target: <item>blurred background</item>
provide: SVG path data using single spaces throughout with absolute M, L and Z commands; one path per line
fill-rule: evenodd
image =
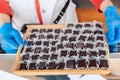
M 94 8 L 92 4 L 91 4 L 89 0 L 73 0 L 73 1 L 77 6 L 77 8 Z M 115 6 L 116 6 L 120 8 L 120 0 L 111 0 Z

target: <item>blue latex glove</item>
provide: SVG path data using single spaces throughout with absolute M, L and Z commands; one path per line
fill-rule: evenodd
M 21 37 L 19 32 L 15 29 L 14 29 L 10 23 L 5 23 L 5 25 L 4 23 L 0 29 L 1 45 L 3 49 L 3 51 L 4 49 L 6 53 L 16 53 L 19 46 L 19 45 L 23 43 L 23 41 Z
M 106 39 L 107 37 L 108 43 L 109 45 L 118 44 L 116 43 L 120 42 L 120 18 L 117 8 L 114 6 L 110 6 L 108 7 L 107 7 L 104 13 L 106 18 L 106 23 L 108 30 L 106 34 Z

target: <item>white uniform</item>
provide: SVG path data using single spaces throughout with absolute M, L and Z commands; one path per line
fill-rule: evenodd
M 35 4 L 35 0 L 8 0 L 9 2 L 9 4 L 13 14 L 13 18 L 12 19 L 14 23 L 13 22 L 13 26 L 17 27 L 20 31 L 22 27 L 25 24 L 34 24 L 39 23 L 39 19 L 38 18 L 36 9 Z M 52 24 L 53 22 L 57 17 L 61 10 L 64 6 L 67 1 L 68 0 L 39 0 L 40 7 L 41 11 L 42 18 L 43 20 L 43 24 Z M 66 11 L 66 12 L 59 22 L 58 24 L 74 23 L 77 23 L 78 21 L 76 16 L 76 12 L 75 11 L 76 5 L 70 0 L 70 3 Z

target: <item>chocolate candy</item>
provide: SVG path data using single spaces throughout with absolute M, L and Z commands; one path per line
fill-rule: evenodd
M 49 41 L 44 41 L 43 44 L 45 46 L 49 46 Z
M 94 37 L 90 36 L 87 41 L 93 41 L 94 43 Z
M 52 45 L 55 45 L 57 42 L 58 41 L 52 41 Z
M 29 66 L 29 70 L 35 70 L 36 68 L 36 63 L 30 63 Z
M 70 37 L 69 40 L 70 42 L 75 41 L 76 41 L 76 37 L 74 36 L 75 37 Z
M 69 34 L 73 32 L 72 31 L 71 29 L 66 29 L 65 32 L 65 34 Z
M 100 63 L 99 67 L 103 69 L 109 68 L 108 67 L 108 61 L 103 59 L 100 59 Z
M 50 33 L 48 32 L 53 32 L 53 29 L 48 29 L 47 32 Z
M 66 67 L 71 69 L 75 69 L 75 60 L 67 60 L 66 65 Z
M 46 37 L 42 34 L 37 36 L 40 38 L 38 39 L 44 39 Z
M 86 46 L 86 48 L 90 48 L 93 49 L 94 45 L 95 44 L 87 43 Z
M 86 23 L 84 26 L 85 27 L 91 27 L 91 24 Z
M 67 25 L 68 29 L 69 27 L 73 27 L 75 25 L 73 24 L 69 24 Z
M 51 59 L 56 59 L 57 61 L 58 54 L 52 54 Z
M 49 62 L 48 69 L 55 69 L 57 65 L 55 62 Z
M 77 23 L 76 28 L 82 28 L 83 25 L 82 24 L 78 24 Z
M 99 56 L 103 55 L 106 56 L 106 51 L 104 50 L 99 50 Z
M 45 66 L 46 62 L 40 62 L 38 66 L 40 67 L 38 69 L 42 70 L 46 69 L 46 64 Z
M 79 63 L 77 64 L 78 68 L 86 69 L 85 68 L 87 67 L 86 62 L 86 60 L 85 59 L 81 59 L 77 61 Z
M 52 34 L 48 34 L 47 37 L 47 39 L 53 39 L 53 35 Z
M 50 55 L 45 54 L 40 58 L 44 59 L 48 60 L 48 59 Z
M 29 46 L 33 46 L 34 45 L 33 41 L 28 41 L 27 45 Z
M 58 65 L 58 69 L 64 69 L 65 65 L 65 63 L 64 62 L 60 62 Z
M 74 36 L 75 35 L 79 35 L 79 31 L 73 31 Z
M 96 59 L 90 59 L 89 62 L 89 68 L 93 69 L 97 68 L 97 66 Z
M 65 56 L 63 57 L 67 56 L 68 52 L 67 50 L 61 50 L 61 56 Z
M 84 43 L 79 43 L 81 42 L 77 43 L 77 48 L 83 48 L 84 47 Z
M 40 55 L 32 55 L 31 59 L 32 57 L 32 60 L 37 60 L 39 56 Z
M 56 51 L 56 47 L 51 47 L 51 52 L 54 51 Z
M 32 29 L 31 33 L 38 32 L 38 29 Z
M 41 47 L 36 47 L 35 49 L 35 53 L 40 53 L 41 51 Z
M 97 40 L 103 41 L 103 37 L 101 36 L 97 36 Z
M 43 50 L 44 53 L 48 53 L 49 52 L 49 48 L 45 47 Z
M 99 28 L 102 28 L 102 25 L 98 23 L 95 25 L 95 26 Z
M 74 43 L 68 43 L 67 46 L 69 48 L 74 48 Z
M 36 41 L 36 45 L 38 46 L 42 44 L 42 41 Z
M 97 45 L 97 47 L 104 47 L 104 43 L 98 42 Z
M 90 30 L 86 30 L 82 33 L 85 34 L 87 33 L 90 34 L 93 32 Z
M 46 29 L 40 29 L 40 33 L 45 33 L 46 31 Z
M 63 44 L 58 44 L 57 47 L 57 49 L 63 49 L 63 47 L 64 49 Z
M 37 38 L 36 34 L 30 34 L 30 39 L 32 39 Z
M 67 36 L 61 36 L 61 41 L 66 41 L 67 40 Z
M 29 60 L 29 56 L 31 56 L 29 54 L 25 54 L 22 56 L 22 60 Z
M 97 57 L 97 52 L 95 51 L 90 51 L 89 56 L 90 57 Z
M 25 63 L 20 63 L 19 68 L 19 70 L 27 70 L 27 64 Z
M 60 29 L 55 29 L 55 33 L 59 34 L 61 31 Z
M 72 50 L 69 52 L 69 57 L 73 56 L 77 56 L 77 52 Z
M 87 56 L 87 52 L 85 51 L 80 51 L 79 56 L 80 57 L 86 57 Z
M 30 47 L 28 48 L 26 48 L 26 54 L 28 52 L 32 52 L 32 48 Z
M 86 37 L 87 36 L 83 36 L 81 35 L 78 40 L 80 40 L 85 41 Z
M 103 32 L 98 30 L 97 30 L 93 33 L 96 34 L 103 34 Z

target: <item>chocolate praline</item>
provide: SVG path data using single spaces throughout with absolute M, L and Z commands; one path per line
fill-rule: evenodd
M 78 24 L 77 23 L 76 28 L 82 28 L 83 25 L 82 24 Z
M 55 33 L 59 34 L 61 31 L 60 29 L 55 29 Z
M 30 34 L 30 39 L 32 39 L 37 38 L 36 34 Z
M 65 63 L 64 62 L 60 62 L 58 65 L 58 69 L 64 69 L 65 67 Z
M 95 44 L 87 43 L 86 46 L 86 48 L 90 48 L 93 49 L 94 45 Z
M 61 56 L 67 56 L 68 52 L 67 50 L 61 50 Z
M 54 62 L 49 62 L 48 67 L 48 69 L 52 69 L 51 70 L 56 68 L 57 64 Z
M 40 53 L 41 51 L 41 47 L 36 47 L 35 49 L 35 53 Z
M 27 70 L 27 64 L 25 63 L 20 63 L 19 68 L 19 70 Z
M 38 29 L 32 29 L 31 33 L 38 32 Z
M 63 44 L 58 44 L 57 47 L 57 49 L 63 49 L 64 48 Z
M 35 70 L 36 68 L 36 63 L 30 63 L 29 66 L 29 70 Z
M 89 60 L 89 68 L 93 68 L 91 69 L 97 68 L 97 66 L 96 59 L 93 59 Z
M 77 43 L 77 48 L 81 48 L 81 50 L 84 46 L 84 43 L 79 43 L 81 42 Z
M 77 56 L 77 52 L 72 50 L 69 52 L 69 57 L 73 56 Z
M 105 68 L 103 69 L 108 68 L 108 61 L 106 60 L 102 60 L 101 58 L 100 63 L 99 67 L 101 68 Z
M 52 54 L 51 59 L 56 59 L 57 60 L 58 55 L 56 54 Z
M 32 57 L 32 60 L 37 60 L 39 56 L 40 55 L 32 55 L 31 59 Z
M 99 28 L 102 28 L 102 25 L 98 23 L 95 25 L 95 26 Z
M 28 41 L 27 46 L 33 46 L 34 44 L 34 42 L 32 41 Z
M 75 60 L 67 60 L 66 65 L 67 68 L 75 69 Z
M 81 35 L 78 40 L 80 40 L 85 41 L 86 37 L 87 36 L 83 36 Z
M 86 62 L 86 60 L 85 59 L 82 59 L 77 61 L 78 63 L 78 68 L 86 68 L 87 67 Z
M 46 69 L 46 64 L 45 66 L 46 62 L 41 62 L 37 65 L 39 66 L 38 69 L 42 70 Z
M 75 37 L 70 37 L 69 39 L 70 43 L 72 41 L 76 41 L 76 37 L 74 36 Z
M 36 41 L 36 44 L 37 46 L 42 44 L 42 41 Z
M 84 57 L 82 56 L 86 57 L 87 56 L 87 52 L 85 51 L 80 51 L 79 56 L 80 57 Z
M 50 55 L 47 55 L 45 54 L 40 58 L 44 59 L 48 60 L 48 59 Z
M 45 47 L 43 50 L 44 53 L 48 53 L 49 52 L 49 48 Z

